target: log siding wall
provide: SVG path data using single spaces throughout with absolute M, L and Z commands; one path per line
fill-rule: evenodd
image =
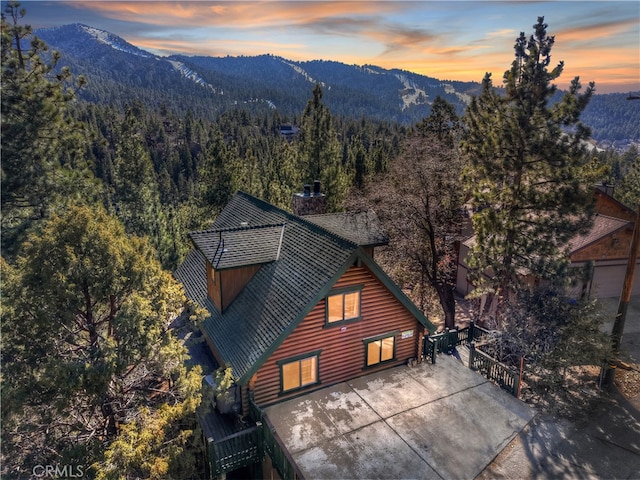
M 254 391 L 255 401 L 260 405 L 266 405 L 326 386 L 344 381 L 372 372 L 401 364 L 416 356 L 417 337 L 423 333 L 424 328 L 417 320 L 367 268 L 354 266 L 350 268 L 334 286 L 334 289 L 352 286 L 362 286 L 361 295 L 361 319 L 357 322 L 325 326 L 325 299 L 319 302 L 257 372 L 253 379 L 255 383 Z M 280 385 L 280 368 L 277 361 L 320 349 L 319 364 L 319 383 L 287 394 L 281 394 Z M 365 368 L 365 348 L 364 339 L 387 333 L 398 332 L 395 336 L 396 360 L 376 367 Z M 413 336 L 403 339 L 400 332 L 413 330 Z

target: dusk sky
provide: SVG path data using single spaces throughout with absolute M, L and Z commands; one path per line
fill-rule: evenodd
M 223 1 L 162 2 L 150 1 L 127 2 L 113 1 L 22 1 L 27 14 L 23 22 L 38 28 L 79 22 L 114 33 L 136 46 L 163 56 L 175 53 L 212 56 L 273 54 L 293 60 L 333 60 L 356 65 L 371 64 L 387 68 L 400 68 L 442 79 L 470 81 L 481 81 L 486 72 L 492 72 L 495 85 L 499 85 L 513 58 L 513 46 L 520 31 L 530 35 L 538 16 L 544 16 L 549 32 L 557 38 L 552 53 L 552 65 L 564 59 L 565 69 L 557 83 L 565 88 L 576 75 L 584 85 L 595 80 L 597 93 L 640 91 L 640 1 L 561 1 L 555 2 L 519 1 L 415 1 L 401 2 L 393 1 L 313 2 L 296 0 L 259 2 Z

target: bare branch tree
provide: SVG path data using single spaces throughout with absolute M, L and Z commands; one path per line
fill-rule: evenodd
M 388 264 L 393 265 L 392 277 L 404 288 L 419 292 L 417 302 L 425 311 L 427 294 L 431 288 L 435 292 L 444 312 L 445 327 L 455 327 L 455 301 L 454 292 L 456 276 L 457 243 L 460 239 L 464 197 L 459 178 L 463 163 L 462 156 L 449 135 L 443 135 L 426 128 L 418 128 L 405 142 L 403 153 L 393 164 L 389 173 L 377 181 L 371 182 L 361 201 L 375 210 L 389 238 L 389 247 L 384 253 Z

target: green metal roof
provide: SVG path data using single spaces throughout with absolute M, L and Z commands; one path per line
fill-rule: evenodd
M 206 296 L 205 259 L 208 254 L 197 249 L 192 251 L 176 272 L 176 276 L 184 285 L 188 296 L 208 309 L 211 316 L 204 321 L 202 328 L 223 358 L 232 368 L 238 383 L 246 383 L 251 377 L 311 310 L 325 297 L 332 287 L 359 257 L 418 320 L 431 331 L 436 329 L 358 244 L 301 217 L 296 216 L 242 192 L 238 192 L 215 221 L 211 232 L 230 231 L 242 224 L 242 236 L 254 232 L 267 233 L 260 228 L 280 228 L 281 238 L 277 260 L 264 263 L 225 311 L 221 314 Z M 205 247 L 208 253 L 214 246 L 208 242 Z M 242 241 L 249 245 L 254 245 L 243 237 Z

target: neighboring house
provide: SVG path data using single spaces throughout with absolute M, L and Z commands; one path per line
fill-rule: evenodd
M 598 187 L 595 191 L 596 213 L 591 229 L 585 234 L 576 236 L 569 242 L 568 250 L 572 268 L 590 267 L 592 275 L 590 280 L 572 288 L 569 294 L 577 298 L 585 292 L 589 298 L 603 298 L 620 296 L 626 269 L 636 213 L 616 200 L 603 189 Z M 473 288 L 468 276 L 467 256 L 475 241 L 475 237 L 471 236 L 460 244 L 456 289 L 460 294 L 467 295 Z M 640 294 L 640 275 L 635 275 L 632 293 L 634 295 Z M 640 266 L 640 256 L 636 263 Z
M 299 127 L 294 126 L 289 124 L 284 124 L 280 126 L 280 134 L 285 138 L 289 140 L 296 137 L 300 131 Z
M 236 386 L 233 391 L 238 417 L 251 418 L 251 408 L 259 408 L 379 370 L 397 366 L 420 356 L 424 336 L 436 329 L 373 260 L 374 248 L 388 243 L 374 213 L 309 215 L 303 216 L 289 213 L 240 191 L 222 211 L 210 230 L 190 233 L 195 248 L 174 274 L 183 284 L 189 297 L 209 312 L 201 328 L 207 343 L 218 364 L 231 367 Z M 294 195 L 294 213 L 324 212 L 326 201 L 317 183 L 312 194 L 310 187 L 305 187 L 305 193 Z M 203 420 L 205 432 L 219 428 L 210 417 Z M 222 456 L 212 444 L 209 456 Z

